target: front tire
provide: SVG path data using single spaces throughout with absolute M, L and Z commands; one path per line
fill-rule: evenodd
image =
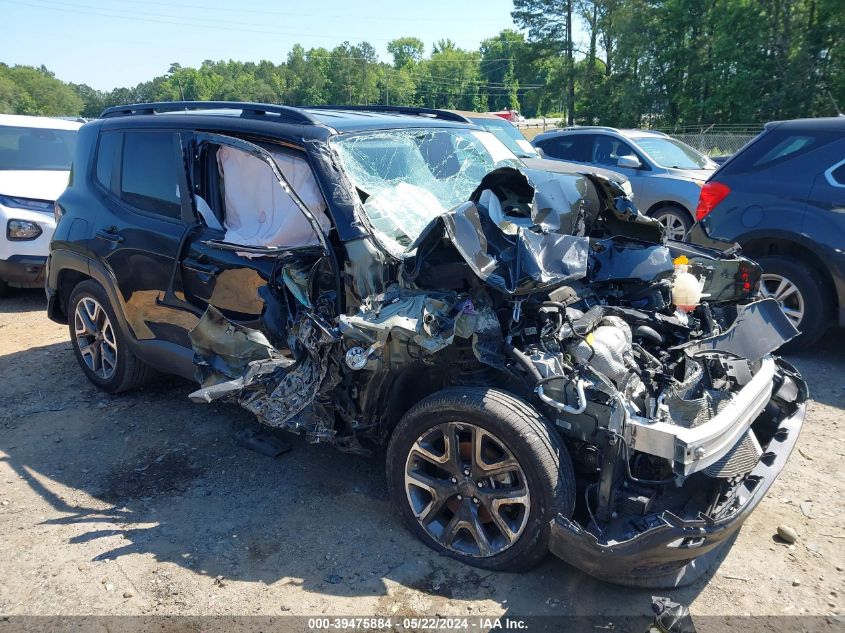
M 780 352 L 795 352 L 805 349 L 817 342 L 827 329 L 831 310 L 818 274 L 801 261 L 776 255 L 767 255 L 755 259 L 763 269 L 761 280 L 761 292 L 763 296 L 775 298 L 780 304 L 786 315 L 801 334 L 780 348 Z
M 559 513 L 570 518 L 575 506 L 575 480 L 570 456 L 556 433 L 539 413 L 524 401 L 502 390 L 487 388 L 460 388 L 440 391 L 419 402 L 401 420 L 392 434 L 387 450 L 387 477 L 391 496 L 412 531 L 432 549 L 471 565 L 491 570 L 520 571 L 534 566 L 546 556 L 550 522 Z
M 94 280 L 86 280 L 75 287 L 70 295 L 68 315 L 69 332 L 73 349 L 78 362 L 89 380 L 101 389 L 109 393 L 117 393 L 133 389 L 142 385 L 152 376 L 153 370 L 141 361 L 131 352 L 119 326 L 118 322 L 105 290 Z
M 692 218 L 686 210 L 680 207 L 672 205 L 664 205 L 656 209 L 650 213 L 651 217 L 659 221 L 664 227 L 668 239 L 680 241 L 684 241 L 693 224 Z

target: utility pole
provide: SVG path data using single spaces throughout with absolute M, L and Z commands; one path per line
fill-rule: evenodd
M 567 122 L 569 126 L 574 125 L 574 105 L 575 97 L 574 82 L 573 33 L 572 27 L 573 11 L 573 0 L 567 0 L 567 7 L 566 33 L 567 59 L 567 68 L 568 72 L 567 83 Z
M 362 59 L 361 70 L 361 79 L 359 100 L 361 104 L 365 104 L 364 93 L 365 80 L 366 66 L 367 61 Z

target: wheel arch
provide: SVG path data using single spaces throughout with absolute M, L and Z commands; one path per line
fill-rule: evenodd
M 833 299 L 831 307 L 834 313 L 827 316 L 831 319 L 838 315 L 842 307 L 843 299 L 838 292 L 833 276 L 821 257 L 808 246 L 797 241 L 784 237 L 761 236 L 738 241 L 743 250 L 743 254 L 753 259 L 763 256 L 786 256 L 794 258 L 811 267 L 820 277 L 827 295 Z
M 431 365 L 421 364 L 413 364 L 399 371 L 388 371 L 382 380 L 370 381 L 375 390 L 366 398 L 366 402 L 362 408 L 365 412 L 365 416 L 380 420 L 376 430 L 379 442 L 386 443 L 403 416 L 419 402 L 437 392 L 448 388 L 485 386 L 496 387 L 509 391 L 518 397 L 525 398 L 526 394 L 516 389 L 515 381 L 513 376 L 492 367 L 483 366 L 485 380 L 478 384 L 457 385 L 448 380 L 446 372 L 432 371 Z
M 446 387 L 445 376 L 432 371 L 429 365 L 415 364 L 398 371 L 385 371 L 381 379 L 370 380 L 372 392 L 366 396 L 366 402 L 362 406 L 365 416 L 380 420 L 376 432 L 380 443 L 386 444 L 400 420 L 412 407 L 425 398 Z
M 55 299 L 51 298 L 48 304 L 48 315 L 54 320 L 67 324 L 67 313 L 69 300 L 74 287 L 86 280 L 93 280 L 102 287 L 115 315 L 116 326 L 132 353 L 147 364 L 162 372 L 181 376 L 189 380 L 196 380 L 196 367 L 193 362 L 193 350 L 168 341 L 151 339 L 138 341 L 125 317 L 125 304 L 113 276 L 103 263 L 71 251 L 57 249 L 51 252 L 49 264 L 48 297 L 53 290 Z
M 56 320 L 56 316 L 61 319 L 66 324 L 68 317 L 68 311 L 70 295 L 75 287 L 84 281 L 93 279 L 90 275 L 79 270 L 68 268 L 60 270 L 57 276 L 57 292 L 58 302 L 56 303 L 52 317 Z
M 673 207 L 678 209 L 687 214 L 693 223 L 695 222 L 695 218 L 693 212 L 682 203 L 675 200 L 661 200 L 651 205 L 644 214 L 650 217 L 659 209 L 663 207 Z
M 130 334 L 123 310 L 123 305 L 111 276 L 102 264 L 76 252 L 65 250 L 55 250 L 50 253 L 48 287 L 55 288 L 59 299 L 58 305 L 53 309 L 60 312 L 61 317 L 68 318 L 68 302 L 73 289 L 81 282 L 87 280 L 96 281 L 104 290 L 113 308 L 118 321 L 118 326 L 123 330 L 124 334 Z

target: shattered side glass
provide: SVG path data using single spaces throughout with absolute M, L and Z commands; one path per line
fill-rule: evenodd
M 391 253 L 399 255 L 417 238 L 428 223 L 448 210 L 467 200 L 487 173 L 497 168 L 507 166 L 518 168 L 522 164 L 501 142 L 488 132 L 456 128 L 424 128 L 378 131 L 339 137 L 332 141 L 347 174 L 360 193 L 366 215 L 378 238 Z

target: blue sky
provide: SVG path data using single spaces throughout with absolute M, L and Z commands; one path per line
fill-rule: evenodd
M 464 48 L 476 48 L 480 41 L 512 26 L 512 0 L 428 0 L 420 3 L 403 0 L 321 0 L 317 1 L 259 0 L 240 2 L 217 0 L 121 0 L 0 0 L 4 36 L 0 40 L 0 61 L 8 64 L 45 65 L 63 80 L 87 84 L 103 90 L 132 85 L 166 72 L 171 62 L 197 67 L 204 59 L 269 60 L 281 63 L 294 43 L 331 48 L 346 40 L 355 43 L 368 40 L 386 62 L 389 58 L 385 49 L 388 40 L 409 34 L 424 40 L 429 54 L 433 42 L 448 37 Z

